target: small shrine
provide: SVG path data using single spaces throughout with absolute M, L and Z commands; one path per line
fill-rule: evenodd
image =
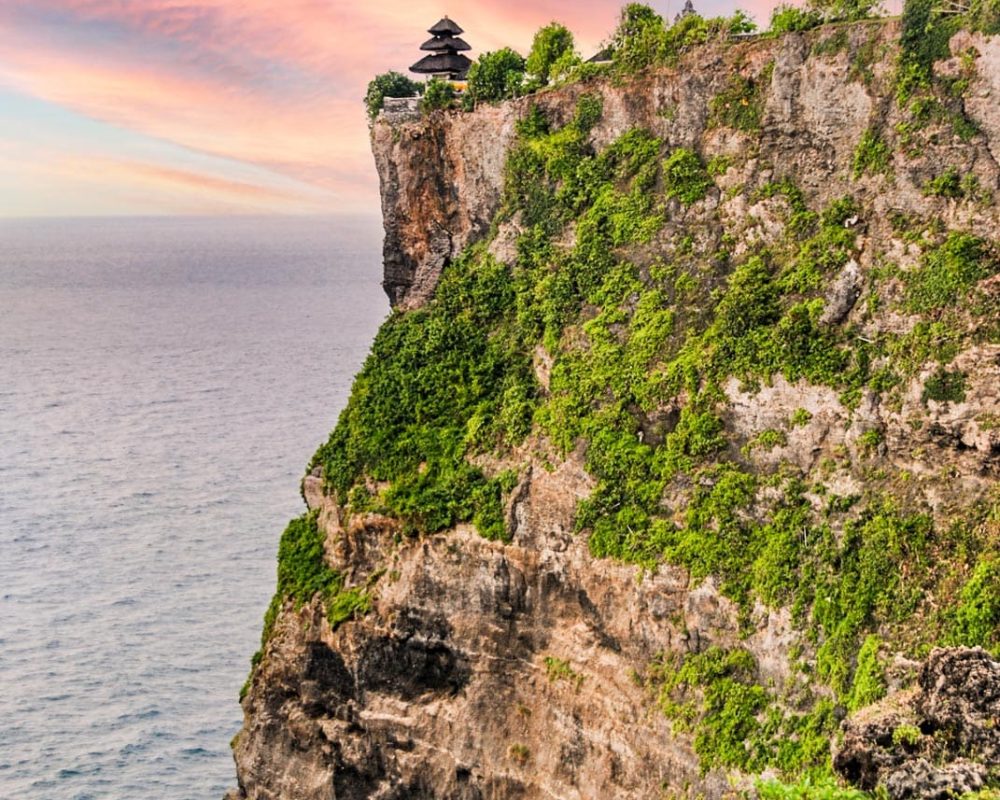
M 427 31 L 434 37 L 421 45 L 420 49 L 429 53 L 409 68 L 411 72 L 442 78 L 452 81 L 464 81 L 472 61 L 462 53 L 471 49 L 469 44 L 459 37 L 465 31 L 446 15 Z

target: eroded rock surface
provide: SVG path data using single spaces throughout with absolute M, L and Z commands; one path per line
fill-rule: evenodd
M 692 591 L 682 570 L 665 569 L 640 579 L 635 568 L 591 559 L 584 540 L 571 530 L 575 499 L 587 493 L 591 481 L 573 459 L 552 472 L 535 468 L 512 509 L 516 530 L 512 544 L 491 543 L 467 528 L 397 545 L 393 522 L 377 516 L 353 519 L 346 530 L 339 527 L 339 510 L 321 499 L 330 538 L 341 543 L 331 563 L 363 584 L 371 572 L 363 553 L 380 552 L 382 576 L 374 613 L 332 632 L 319 604 L 283 611 L 246 700 L 248 724 L 235 745 L 243 796 L 254 798 L 536 798 L 657 797 L 661 786 L 698 785 L 715 797 L 727 789 L 722 775 L 703 778 L 689 746 L 676 744 L 669 721 L 650 707 L 650 697 L 635 678 L 659 652 L 684 652 L 741 641 L 736 608 L 706 583 Z M 759 618 L 757 630 L 742 644 L 782 666 L 787 618 L 778 614 Z M 547 659 L 566 663 L 569 673 L 554 671 Z
M 992 770 L 1000 768 L 1000 664 L 980 648 L 935 649 L 920 670 L 917 687 L 868 708 L 843 724 L 843 740 L 834 758 L 834 768 L 850 782 L 868 791 L 884 784 L 893 800 L 943 800 L 983 788 Z

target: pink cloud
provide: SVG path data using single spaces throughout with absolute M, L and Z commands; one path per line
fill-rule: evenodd
M 326 103 L 314 103 L 308 98 L 271 98 L 208 78 L 200 80 L 107 59 L 82 64 L 73 53 L 18 44 L 0 35 L 6 58 L 0 66 L 0 81 L 22 92 L 56 103 L 91 117 L 201 151 L 267 167 L 302 180 L 328 186 L 341 177 L 356 175 L 356 157 L 368 144 L 360 103 L 330 98 Z

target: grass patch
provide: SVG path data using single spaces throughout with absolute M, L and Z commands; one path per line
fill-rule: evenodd
M 865 638 L 857 656 L 857 663 L 852 686 L 846 704 L 848 712 L 854 712 L 883 698 L 887 690 L 885 668 L 880 659 L 879 652 L 881 645 L 881 640 L 877 635 L 871 634 Z
M 573 685 L 578 691 L 584 680 L 584 676 L 573 669 L 569 661 L 550 656 L 545 656 L 544 663 L 547 677 L 550 682 L 565 681 Z
M 889 147 L 875 130 L 870 128 L 865 131 L 855 150 L 853 158 L 853 176 L 855 180 L 866 174 L 875 175 L 891 173 L 891 165 L 892 153 Z
M 907 290 L 905 303 L 907 310 L 916 313 L 931 312 L 954 304 L 963 299 L 977 282 L 994 274 L 1000 269 L 1000 264 L 990 246 L 982 239 L 967 233 L 951 232 L 941 244 L 925 252 L 919 268 L 906 275 Z
M 988 555 L 978 562 L 970 578 L 961 591 L 959 603 L 954 612 L 951 639 L 954 643 L 969 646 L 981 646 L 997 654 L 1000 650 L 1000 558 Z

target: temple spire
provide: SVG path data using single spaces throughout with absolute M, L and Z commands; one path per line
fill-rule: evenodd
M 412 72 L 440 77 L 455 81 L 464 79 L 472 63 L 470 59 L 461 53 L 471 49 L 467 42 L 458 37 L 465 31 L 446 15 L 428 30 L 433 37 L 421 45 L 420 50 L 430 52 L 409 68 Z

